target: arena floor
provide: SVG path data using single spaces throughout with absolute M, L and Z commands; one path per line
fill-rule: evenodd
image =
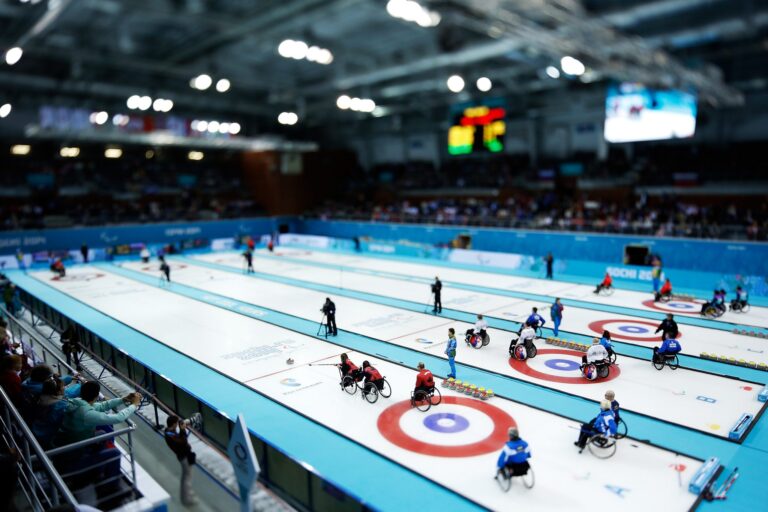
M 698 319 L 698 305 L 680 300 L 658 305 L 649 302 L 650 294 L 620 290 L 610 297 L 596 297 L 588 286 L 346 254 L 283 248 L 272 254 L 260 250 L 254 260 L 255 274 L 244 274 L 242 257 L 236 253 L 212 253 L 170 258 L 173 284 L 165 285 L 158 278 L 158 265 L 129 261 L 73 267 L 63 279 L 52 278 L 50 272 L 31 272 L 28 277 L 241 383 L 371 451 L 371 457 L 382 456 L 484 507 L 501 511 L 513 500 L 527 510 L 588 509 L 596 502 L 623 510 L 646 510 L 663 502 L 665 510 L 688 510 L 697 502 L 686 486 L 711 445 L 732 453 L 740 446 L 726 439 L 730 428 L 744 412 L 759 416 L 764 405 L 755 399 L 764 382 L 759 371 L 697 359 L 700 352 L 726 353 L 767 363 L 766 340 L 731 333 L 733 325 L 768 327 L 768 309 L 758 307 L 743 315 L 728 313 L 716 321 Z M 510 361 L 508 347 L 512 332 L 536 305 L 549 324 L 548 307 L 555 295 L 566 303 L 560 337 L 584 342 L 608 328 L 617 342 L 618 364 L 606 380 L 586 381 L 577 369 L 582 353 L 538 342 L 539 356 L 524 362 Z M 563 399 L 597 401 L 612 388 L 626 413 L 630 437 L 619 441 L 616 456 L 604 461 L 574 448 L 580 422 Z M 416 373 L 403 354 L 421 353 L 436 377 L 448 374 L 444 353 L 448 327 L 455 327 L 459 340 L 458 377 L 495 390 L 496 396 L 485 402 L 443 388 L 443 403 L 424 413 L 411 408 L 408 399 Z M 532 448 L 536 485 L 531 491 L 517 484 L 505 495 L 492 479 L 498 454 L 511 424 L 516 424 Z M 359 365 L 366 358 L 390 381 L 394 394 L 373 404 L 341 390 L 335 362 L 344 351 Z M 667 310 L 678 316 L 684 355 L 681 369 L 656 371 L 651 364 L 649 347 L 660 343 L 654 329 Z M 321 320 L 319 309 L 327 295 L 335 300 L 340 336 L 326 339 L 305 327 Z M 463 344 L 463 335 L 477 313 L 483 313 L 490 324 L 491 344 L 477 351 Z M 437 273 L 443 281 L 443 315 L 430 314 L 428 285 Z M 598 411 L 593 402 L 585 410 Z

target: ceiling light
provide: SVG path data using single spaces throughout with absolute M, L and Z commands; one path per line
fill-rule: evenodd
M 361 106 L 363 101 L 359 98 L 355 97 L 356 98 L 352 98 L 350 104 L 350 108 L 355 111 L 360 111 Z
M 155 156 L 155 152 L 154 151 L 150 149 L 145 152 L 145 158 L 147 159 L 151 159 Z
M 219 128 L 218 132 L 221 134 L 227 134 L 229 131 L 230 124 L 227 122 L 221 122 L 219 126 Z
M 149 109 L 152 105 L 153 102 L 151 97 L 147 96 L 141 96 L 138 101 L 137 103 L 139 111 L 140 110 L 145 111 Z
M 208 128 L 208 122 L 204 120 L 199 120 L 201 121 L 198 121 L 196 129 L 200 132 L 206 132 Z
M 440 23 L 441 19 L 440 15 L 421 6 L 418 2 L 411 0 L 390 0 L 386 5 L 387 12 L 393 17 L 416 23 L 423 27 L 432 27 L 436 26 Z
M 222 93 L 226 92 L 230 89 L 231 85 L 231 83 L 228 79 L 224 78 L 218 80 L 216 84 L 216 88 L 217 92 Z
M 133 95 L 128 98 L 126 102 L 126 106 L 130 109 L 138 109 L 139 107 L 140 101 L 140 97 L 137 95 Z
M 278 47 L 278 52 L 282 57 L 287 58 L 291 58 L 293 54 L 293 48 L 295 41 L 289 39 L 282 41 Z
M 204 153 L 200 151 L 189 151 L 188 154 L 188 158 L 189 160 L 198 161 L 203 160 L 204 156 Z
M 477 79 L 476 84 L 477 89 L 481 91 L 482 92 L 486 92 L 492 89 L 492 83 L 490 79 L 486 77 L 481 77 Z
M 201 90 L 205 90 L 209 88 L 212 84 L 212 79 L 209 75 L 205 74 L 201 74 L 194 78 L 191 82 L 191 86 L 196 89 Z
M 219 122 L 214 120 L 209 122 L 207 127 L 207 131 L 210 133 L 214 133 L 218 132 L 218 131 L 220 124 Z
M 317 62 L 321 64 L 326 65 L 331 64 L 333 61 L 333 55 L 329 50 L 325 49 L 321 49 L 320 52 Z
M 241 125 L 236 122 L 232 122 L 234 123 L 230 123 L 229 129 L 229 133 L 232 135 L 237 135 L 241 130 Z
M 560 72 L 558 68 L 550 65 L 546 69 L 546 74 L 551 78 L 556 79 L 560 77 Z
M 303 59 L 307 57 L 307 53 L 309 49 L 308 45 L 302 41 L 294 41 L 292 47 L 292 51 L 290 57 L 294 59 L 299 60 Z
M 290 112 L 282 112 L 278 117 L 278 123 L 286 125 L 295 125 L 298 121 L 298 117 L 296 113 Z
M 6 51 L 5 56 L 5 60 L 7 64 L 12 66 L 18 62 L 21 58 L 23 54 L 22 48 L 18 47 L 13 47 Z
M 130 120 L 129 116 L 121 114 L 115 114 L 112 119 L 112 122 L 114 126 L 126 126 Z
M 106 158 L 113 159 L 117 159 L 121 157 L 123 153 L 122 149 L 118 148 L 107 148 L 105 151 L 104 155 Z
M 362 112 L 371 113 L 375 110 L 376 106 L 375 102 L 373 100 L 369 99 L 362 99 L 360 103 L 360 105 L 359 110 Z
M 465 83 L 462 77 L 458 75 L 453 75 L 447 79 L 447 86 L 451 92 L 457 93 L 462 91 L 464 89 Z
M 13 145 L 11 148 L 11 153 L 14 155 L 19 155 L 21 156 L 29 154 L 31 150 L 31 146 L 24 144 L 20 144 L 18 145 Z
M 109 119 L 108 113 L 104 111 L 95 112 L 90 115 L 89 119 L 92 124 L 101 125 L 105 124 Z
M 563 72 L 569 75 L 576 76 L 583 75 L 586 69 L 585 66 L 582 62 L 577 59 L 570 56 L 566 56 L 561 59 L 561 68 Z
M 80 153 L 80 148 L 76 147 L 62 147 L 60 150 L 60 156 L 66 158 L 72 158 L 77 157 Z
M 11 113 L 12 109 L 12 105 L 8 103 L 1 105 L 0 108 L 0 118 L 4 118 L 6 117 Z
M 348 110 L 351 106 L 351 98 L 346 95 L 342 95 L 337 98 L 337 102 L 336 103 L 338 108 L 344 110 Z
M 317 62 L 319 61 L 319 57 L 322 50 L 322 49 L 316 46 L 310 46 L 307 51 L 306 57 L 308 61 Z
M 166 99 L 160 98 L 156 98 L 152 104 L 152 108 L 156 111 L 161 112 L 169 112 L 173 107 L 173 101 Z

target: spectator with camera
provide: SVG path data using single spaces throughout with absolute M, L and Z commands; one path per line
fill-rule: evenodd
M 178 416 L 172 415 L 167 418 L 166 422 L 167 426 L 164 432 L 164 437 L 167 444 L 176 456 L 181 466 L 181 476 L 180 497 L 184 506 L 192 506 L 196 504 L 197 500 L 192 488 L 191 475 L 192 466 L 195 464 L 196 456 L 191 447 L 188 440 L 188 428 L 190 425 L 190 420 L 181 420 Z

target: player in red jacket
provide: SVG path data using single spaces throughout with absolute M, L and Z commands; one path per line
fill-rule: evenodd
M 433 391 L 435 386 L 433 377 L 432 372 L 425 368 L 424 362 L 419 362 L 417 366 L 419 372 L 416 379 L 416 384 L 414 392 L 423 391 L 429 393 Z
M 612 278 L 609 273 L 606 272 L 606 273 L 603 280 L 600 284 L 598 284 L 594 292 L 593 293 L 597 294 L 602 290 L 611 288 L 612 284 Z
M 671 298 L 672 294 L 672 287 L 671 282 L 668 277 L 659 291 L 660 292 L 656 292 L 654 301 L 657 302 L 663 297 L 667 297 Z
M 382 376 L 377 369 L 370 365 L 369 361 L 365 360 L 362 365 L 362 372 L 365 379 L 365 384 L 364 389 L 367 389 L 367 385 L 371 383 L 376 386 L 378 390 L 382 391 L 384 381 Z

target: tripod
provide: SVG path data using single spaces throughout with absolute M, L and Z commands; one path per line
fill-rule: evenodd
M 319 336 L 322 330 L 324 329 L 324 336 L 327 340 L 328 336 L 328 325 L 326 321 L 326 314 L 323 312 L 321 319 L 319 323 L 318 328 L 316 335 L 317 336 Z
M 426 313 L 430 312 L 430 309 L 434 309 L 434 293 L 430 292 L 428 299 L 425 304 L 426 304 L 424 311 L 424 313 Z

